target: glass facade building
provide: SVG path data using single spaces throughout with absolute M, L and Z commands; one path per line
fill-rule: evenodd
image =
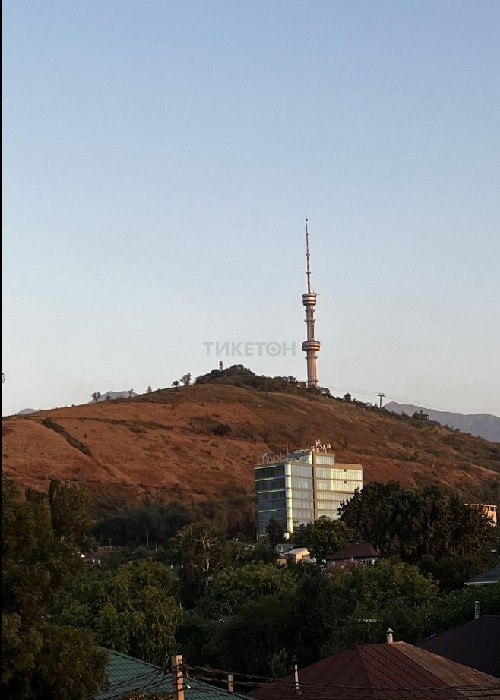
M 292 452 L 275 461 L 255 465 L 255 484 L 258 500 L 258 524 L 259 537 L 264 536 L 266 527 L 271 519 L 278 521 L 288 537 L 299 525 L 313 522 L 322 516 L 337 520 L 339 506 L 351 498 L 356 489 L 362 490 L 363 484 L 363 470 L 361 464 L 336 464 L 334 455 L 325 451 L 311 449 Z

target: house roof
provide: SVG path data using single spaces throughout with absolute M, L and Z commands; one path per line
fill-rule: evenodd
M 368 558 L 377 558 L 380 556 L 380 552 L 369 543 L 355 543 L 349 545 L 342 549 L 332 554 L 326 556 L 325 559 L 331 561 L 355 559 Z
M 105 650 L 109 653 L 106 668 L 109 684 L 107 689 L 100 692 L 95 696 L 95 700 L 117 700 L 127 694 L 140 691 L 145 693 L 162 692 L 174 692 L 172 675 L 166 672 L 162 668 L 127 655 L 111 650 Z M 215 687 L 203 682 L 190 678 L 184 683 L 184 693 L 186 700 L 228 700 L 232 698 L 237 700 L 244 697 Z
M 396 642 L 389 644 L 374 644 L 354 646 L 326 658 L 299 671 L 300 700 L 336 699 L 341 700 L 367 700 L 372 698 L 379 700 L 434 700 L 476 698 L 492 700 L 500 698 L 500 681 L 492 676 L 456 663 L 420 648 L 401 642 Z M 260 687 L 249 694 L 257 700 L 282 700 L 297 696 L 294 673 L 284 678 Z
M 289 550 L 283 554 L 287 555 L 291 555 L 303 553 L 309 553 L 309 549 L 306 547 L 298 547 L 290 550 Z
M 500 564 L 490 569 L 477 575 L 466 582 L 465 583 L 466 586 L 477 585 L 489 585 L 494 584 L 500 582 Z
M 485 615 L 467 622 L 453 629 L 435 635 L 418 645 L 422 648 L 461 664 L 469 666 L 483 672 L 500 677 L 500 615 Z

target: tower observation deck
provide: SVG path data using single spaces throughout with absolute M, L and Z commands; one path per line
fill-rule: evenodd
M 302 303 L 305 308 L 306 314 L 307 339 L 302 344 L 302 350 L 306 353 L 307 373 L 307 387 L 318 387 L 317 361 L 318 353 L 320 349 L 320 342 L 315 339 L 315 308 L 317 301 L 317 297 L 316 293 L 312 291 L 311 284 L 310 255 L 309 244 L 308 218 L 305 222 L 306 244 L 306 268 L 307 292 L 302 295 Z

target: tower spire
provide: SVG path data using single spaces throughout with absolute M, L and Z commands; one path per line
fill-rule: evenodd
M 309 239 L 308 224 L 308 220 L 306 217 L 305 222 L 306 244 L 306 267 L 307 287 L 308 293 L 311 293 L 311 277 L 310 262 Z
M 307 387 L 318 387 L 317 366 L 317 358 L 320 347 L 320 342 L 314 338 L 315 321 L 314 312 L 316 302 L 317 294 L 311 290 L 311 280 L 310 259 L 309 240 L 308 219 L 306 218 L 305 222 L 306 244 L 306 268 L 307 292 L 302 295 L 302 303 L 305 307 L 306 313 L 307 340 L 302 343 L 302 350 L 306 352 L 307 374 Z

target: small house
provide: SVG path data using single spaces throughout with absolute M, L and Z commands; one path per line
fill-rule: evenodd
M 374 565 L 377 560 L 380 556 L 380 552 L 369 543 L 353 543 L 336 552 L 325 557 L 326 563 L 326 568 L 338 567 L 344 569 L 348 569 L 363 565 Z

